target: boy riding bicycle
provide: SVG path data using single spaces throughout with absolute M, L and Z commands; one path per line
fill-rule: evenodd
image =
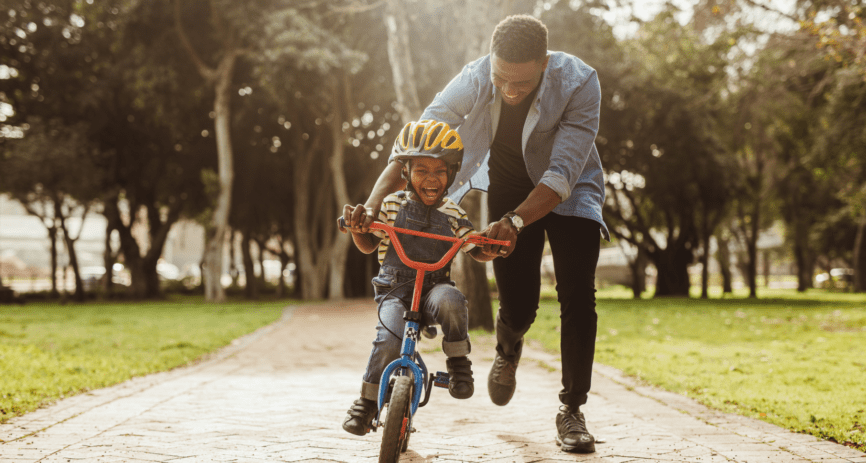
M 459 134 L 443 122 L 429 121 L 409 122 L 402 130 L 394 145 L 394 159 L 403 163 L 403 178 L 407 181 L 406 190 L 389 195 L 384 199 L 378 219 L 392 226 L 445 236 L 464 238 L 475 231 L 462 208 L 445 196 L 460 168 L 463 157 L 463 146 Z M 373 220 L 362 205 L 355 206 L 345 205 L 343 217 L 359 250 L 368 254 L 378 249 L 380 272 L 372 281 L 375 289 L 375 301 L 380 304 L 377 334 L 363 379 L 360 398 L 354 401 L 343 424 L 343 429 L 353 434 L 364 435 L 371 429 L 372 420 L 376 414 L 380 377 L 385 367 L 400 355 L 405 311 L 411 307 L 416 271 L 406 266 L 393 248 L 387 235 L 378 230 L 367 231 Z M 449 391 L 454 398 L 468 399 L 474 392 L 471 364 L 467 357 L 471 350 L 468 333 L 468 313 L 466 299 L 450 279 L 450 262 L 441 269 L 425 273 L 419 310 L 422 314 L 423 325 L 440 325 L 443 333 L 443 351 L 447 357 L 446 364 L 450 376 Z M 411 235 L 403 235 L 400 240 L 408 257 L 418 262 L 438 262 L 451 247 L 450 242 L 427 239 Z M 461 250 L 478 261 L 489 261 L 497 256 L 483 253 L 482 248 L 468 243 Z

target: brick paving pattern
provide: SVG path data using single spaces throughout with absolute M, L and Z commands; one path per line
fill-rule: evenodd
M 206 359 L 191 366 L 131 380 L 119 385 L 68 398 L 0 426 L 0 462 L 357 462 L 376 461 L 381 437 L 380 432 L 357 438 L 339 427 L 351 402 L 358 397 L 362 373 L 369 353 L 376 319 L 375 305 L 368 300 L 289 307 L 280 321 L 243 338 Z M 554 442 L 554 419 L 558 406 L 559 375 L 557 358 L 528 346 L 518 372 L 518 387 L 508 407 L 494 406 L 487 397 L 486 380 L 494 351 L 490 340 L 474 340 L 472 355 L 476 380 L 476 393 L 470 400 L 453 400 L 444 388 L 434 390 L 429 404 L 417 413 L 408 450 L 401 462 L 708 462 L 783 462 L 866 463 L 866 454 L 809 436 L 792 433 L 767 423 L 707 409 L 688 398 L 637 384 L 611 367 L 596 365 L 590 401 L 583 407 L 591 433 L 605 440 L 592 455 L 562 453 Z M 419 344 L 430 371 L 445 370 L 444 355 L 433 351 L 442 338 Z

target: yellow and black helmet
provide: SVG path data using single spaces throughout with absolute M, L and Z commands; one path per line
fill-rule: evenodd
M 414 158 L 429 157 L 442 159 L 448 167 L 448 182 L 446 190 L 450 187 L 462 165 L 464 151 L 461 137 L 456 130 L 451 129 L 447 123 L 431 120 L 408 122 L 401 131 L 392 150 L 392 159 L 405 163 Z

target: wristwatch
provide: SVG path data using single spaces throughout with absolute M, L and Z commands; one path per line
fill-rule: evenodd
M 513 211 L 510 211 L 503 216 L 503 218 L 508 218 L 518 234 L 521 232 L 524 227 L 524 223 L 522 218 Z

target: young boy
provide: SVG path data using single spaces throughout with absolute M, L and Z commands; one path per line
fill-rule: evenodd
M 396 227 L 461 238 L 475 231 L 465 212 L 455 203 L 444 196 L 460 168 L 463 156 L 463 145 L 458 133 L 441 121 L 410 122 L 404 127 L 394 145 L 395 159 L 403 163 L 403 178 L 407 180 L 406 190 L 386 196 L 379 214 L 379 220 Z M 380 305 L 380 321 L 377 326 L 377 334 L 363 380 L 360 398 L 352 404 L 342 428 L 353 434 L 364 435 L 370 431 L 372 420 L 376 413 L 380 378 L 384 368 L 400 354 L 404 324 L 403 315 L 411 306 L 416 271 L 403 264 L 385 233 L 378 230 L 365 233 L 371 222 L 363 205 L 354 206 L 345 205 L 343 217 L 352 234 L 354 243 L 362 252 L 370 253 L 377 249 L 381 272 L 372 280 L 375 290 L 375 299 Z M 419 308 L 425 325 L 440 324 L 443 334 L 443 349 L 450 378 L 449 391 L 454 398 L 466 399 L 474 393 L 471 363 L 466 356 L 470 353 L 466 299 L 450 279 L 450 263 L 442 269 L 426 273 Z M 438 262 L 452 246 L 452 242 L 436 240 L 403 234 L 399 240 L 410 259 L 423 262 Z M 461 250 L 479 261 L 488 261 L 496 257 L 483 253 L 482 248 L 466 243 Z

